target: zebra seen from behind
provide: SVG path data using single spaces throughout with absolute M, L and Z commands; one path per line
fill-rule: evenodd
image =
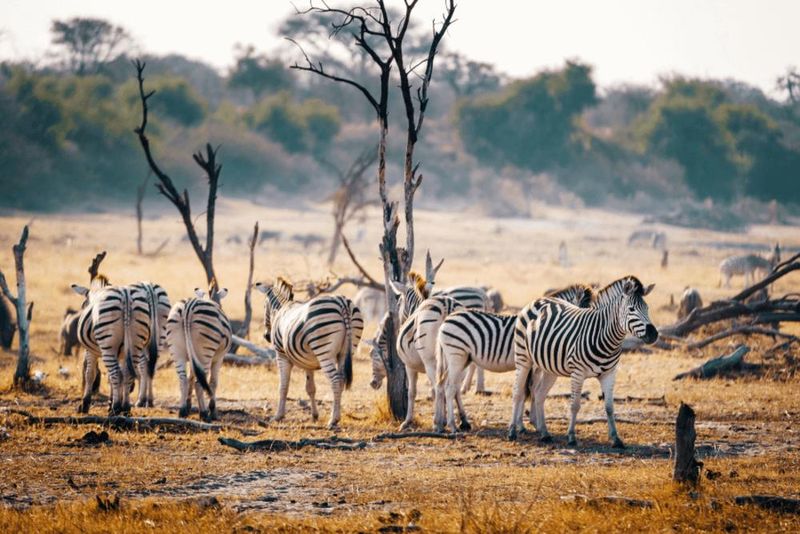
M 149 333 L 149 341 L 147 347 L 147 354 L 139 359 L 139 364 L 136 369 L 139 380 L 139 391 L 137 406 L 152 407 L 154 403 L 153 385 L 160 345 L 171 308 L 169 299 L 166 290 L 159 285 L 148 282 L 139 282 L 132 286 L 141 291 L 147 299 L 149 315 L 148 319 Z
M 195 297 L 181 300 L 173 305 L 168 315 L 163 332 L 165 343 L 168 347 L 175 365 L 180 387 L 180 400 L 179 417 L 188 417 L 191 409 L 191 390 L 194 385 L 199 413 L 202 420 L 209 421 L 216 418 L 216 394 L 219 377 L 219 371 L 225 354 L 230 350 L 232 343 L 232 331 L 230 322 L 218 303 L 205 296 L 203 291 L 195 289 Z M 227 296 L 227 289 L 221 289 L 216 295 L 218 300 Z M 206 406 L 204 391 L 210 398 Z
M 522 410 L 528 377 L 531 370 L 542 369 L 542 374 L 535 387 L 534 396 L 536 427 L 545 441 L 550 439 L 544 416 L 544 399 L 558 376 L 568 376 L 571 380 L 571 406 L 568 441 L 571 446 L 576 444 L 575 426 L 580 405 L 582 386 L 586 378 L 595 377 L 599 380 L 604 397 L 610 437 L 615 447 L 624 447 L 615 425 L 613 403 L 613 388 L 623 340 L 627 334 L 632 334 L 650 345 L 658 339 L 658 331 L 649 319 L 648 307 L 644 299 L 652 290 L 653 284 L 646 287 L 635 277 L 627 276 L 612 283 L 598 293 L 591 308 L 580 308 L 563 300 L 547 297 L 535 301 L 530 308 L 533 315 L 526 328 L 524 348 L 516 344 L 515 357 L 516 377 L 513 392 L 513 407 L 509 430 L 509 439 L 515 439 L 522 420 Z
M 352 382 L 352 358 L 363 332 L 363 320 L 360 311 L 348 297 L 333 295 L 318 296 L 304 303 L 295 302 L 292 285 L 280 277 L 273 285 L 257 283 L 256 288 L 265 294 L 265 325 L 264 338 L 274 346 L 280 375 L 279 398 L 278 409 L 273 419 L 279 421 L 285 417 L 288 389 L 292 369 L 296 366 L 306 372 L 306 390 L 309 396 L 313 420 L 318 418 L 315 394 L 314 371 L 322 369 L 330 381 L 333 394 L 333 405 L 328 427 L 335 428 L 340 420 L 342 388 L 349 389 Z
M 150 338 L 150 333 L 148 320 L 150 312 L 146 295 L 136 286 L 112 287 L 105 276 L 99 275 L 93 278 L 89 288 L 75 284 L 71 286 L 76 293 L 86 297 L 78 324 L 78 337 L 80 344 L 84 347 L 83 396 L 79 411 L 83 413 L 88 412 L 98 370 L 98 359 L 102 359 L 107 371 L 111 392 L 110 415 L 130 412 L 129 394 L 133 388 L 136 371 L 144 357 L 144 350 Z

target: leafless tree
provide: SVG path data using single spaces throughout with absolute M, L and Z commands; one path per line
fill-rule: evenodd
M 344 226 L 350 221 L 362 213 L 364 209 L 372 203 L 368 197 L 367 192 L 369 180 L 365 175 L 366 171 L 374 164 L 377 158 L 377 152 L 374 147 L 367 147 L 353 162 L 347 171 L 342 171 L 329 162 L 328 167 L 332 168 L 338 176 L 339 186 L 331 198 L 333 206 L 334 230 L 327 262 L 330 267 L 335 260 L 342 238 Z
M 440 43 L 452 22 L 456 6 L 453 0 L 446 0 L 442 21 L 432 23 L 432 35 L 423 58 L 414 59 L 408 54 L 404 44 L 417 0 L 405 0 L 398 20 L 392 20 L 384 0 L 375 0 L 372 4 L 345 8 L 334 8 L 323 2 L 319 5 L 312 3 L 298 15 L 327 16 L 331 21 L 331 35 L 337 36 L 349 33 L 356 48 L 369 58 L 378 71 L 378 90 L 371 89 L 359 82 L 327 71 L 321 62 L 313 62 L 299 43 L 295 42 L 303 54 L 304 64 L 295 63 L 292 68 L 310 72 L 335 82 L 346 84 L 359 91 L 375 111 L 379 129 L 378 160 L 377 174 L 379 194 L 383 209 L 383 237 L 379 248 L 383 262 L 389 323 L 386 327 L 388 352 L 385 363 L 387 370 L 387 391 L 392 415 L 399 420 L 405 416 L 407 403 L 405 370 L 396 353 L 395 340 L 398 327 L 397 304 L 394 293 L 388 289 L 390 280 L 405 281 L 414 257 L 413 203 L 415 194 L 424 177 L 418 173 L 419 163 L 414 160 L 414 150 L 419 138 L 429 100 L 428 91 L 433 74 L 434 62 Z M 403 168 L 404 213 L 406 236 L 405 248 L 398 245 L 397 234 L 400 223 L 400 207 L 398 202 L 389 200 L 386 176 L 386 150 L 389 127 L 388 118 L 389 84 L 393 65 L 395 69 L 406 118 L 406 145 Z M 417 88 L 411 81 L 415 76 L 417 80 Z
M 33 303 L 27 304 L 26 297 L 26 285 L 24 269 L 24 255 L 29 234 L 27 224 L 23 229 L 18 243 L 12 247 L 15 263 L 17 292 L 16 297 L 11 293 L 4 274 L 0 270 L 0 290 L 16 310 L 17 328 L 19 335 L 18 359 L 14 379 L 15 387 L 25 388 L 30 383 L 30 351 L 29 328 L 32 317 Z
M 146 191 L 146 187 L 150 177 L 149 172 L 148 174 L 141 184 L 137 188 L 136 212 L 137 220 L 137 252 L 140 257 L 143 253 L 142 244 L 142 225 L 143 211 L 142 206 Z
M 215 207 L 220 173 L 222 165 L 217 163 L 217 150 L 207 143 L 205 154 L 201 151 L 193 154 L 193 158 L 206 174 L 209 186 L 206 210 L 206 244 L 202 245 L 196 231 L 192 217 L 188 190 L 184 189 L 182 194 L 177 190 L 169 176 L 158 166 L 151 153 L 150 143 L 145 131 L 148 119 L 148 101 L 156 91 L 145 92 L 143 74 L 146 64 L 136 59 L 135 64 L 140 98 L 142 106 L 142 119 L 140 125 L 134 130 L 138 137 L 149 166 L 159 181 L 156 185 L 157 189 L 176 207 L 183 220 L 189 240 L 205 272 L 210 295 L 216 301 L 219 287 L 213 264 L 214 229 Z
M 252 304 L 251 295 L 253 283 L 254 263 L 254 253 L 258 238 L 259 232 L 259 225 L 257 221 L 254 226 L 253 234 L 249 242 L 249 266 L 248 277 L 246 286 L 244 299 L 245 315 L 242 326 L 236 334 L 245 339 L 249 337 L 250 324 L 252 319 Z

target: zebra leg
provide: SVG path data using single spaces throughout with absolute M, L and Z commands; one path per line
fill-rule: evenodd
M 82 401 L 79 407 L 79 413 L 88 413 L 91 405 L 91 401 L 93 390 L 93 386 L 96 376 L 99 372 L 97 366 L 97 355 L 87 350 L 84 351 L 83 370 L 83 394 Z
M 530 400 L 531 400 L 529 412 L 529 421 L 531 425 L 533 425 L 536 430 L 539 428 L 536 420 L 536 398 L 535 393 L 542 379 L 543 370 L 537 368 L 532 370 L 531 377 L 526 390 L 526 395 L 530 395 Z
M 176 358 L 172 358 L 175 360 L 176 372 L 178 377 L 180 389 L 180 400 L 179 417 L 184 418 L 188 417 L 190 410 L 191 393 L 190 391 L 189 382 L 186 369 L 186 361 L 181 361 Z
M 210 385 L 211 393 L 209 403 L 209 419 L 213 420 L 217 419 L 216 394 L 219 381 L 219 372 L 223 362 L 225 352 L 224 348 L 216 354 L 212 360 L 209 387 Z
M 277 412 L 272 419 L 274 421 L 280 421 L 285 417 L 286 409 L 286 401 L 292 369 L 292 364 L 284 357 L 279 354 L 277 356 L 277 360 L 279 371 L 279 399 Z
M 579 373 L 575 373 L 571 375 L 571 395 L 570 420 L 568 430 L 568 445 L 573 446 L 577 445 L 576 433 L 575 430 L 578 412 L 579 412 L 581 403 L 581 396 L 583 383 L 585 379 L 583 375 Z
M 516 363 L 515 380 L 513 388 L 512 401 L 512 414 L 509 426 L 508 435 L 508 439 L 512 441 L 516 439 L 518 430 L 521 425 L 525 396 L 525 391 L 527 387 L 528 377 L 531 367 L 529 363 L 520 363 L 518 358 Z
M 603 395 L 608 422 L 608 428 L 609 438 L 612 442 L 614 448 L 625 448 L 624 442 L 619 438 L 615 422 L 613 398 L 613 392 L 617 367 L 615 367 L 605 374 L 598 377 Z
M 137 407 L 148 407 L 148 391 L 152 388 L 147 370 L 147 358 L 146 354 L 142 354 L 137 359 L 137 370 L 139 377 L 139 385 L 138 396 L 136 404 Z
M 449 426 L 452 432 L 456 432 L 460 429 L 456 426 L 455 419 L 455 406 L 457 399 L 460 395 L 460 387 L 466 362 L 459 357 L 449 357 L 447 363 L 448 373 L 445 384 L 446 412 L 447 425 Z M 466 420 L 465 415 L 461 415 L 461 408 L 459 410 L 463 427 Z
M 316 392 L 316 388 L 314 378 L 314 370 L 306 370 L 306 391 L 308 395 L 310 402 L 311 413 L 313 421 L 317 421 L 319 417 L 315 396 Z
M 407 413 L 405 419 L 399 428 L 402 431 L 412 426 L 413 422 L 416 393 L 418 378 L 418 372 L 406 365 L 406 371 L 408 382 Z
M 538 373 L 539 379 L 535 386 L 533 397 L 533 405 L 532 414 L 535 420 L 534 425 L 539 432 L 541 441 L 546 442 L 552 441 L 552 437 L 549 433 L 546 426 L 544 408 L 544 404 L 548 393 L 556 381 L 557 375 L 546 372 L 541 369 L 536 369 L 534 373 Z
M 343 387 L 343 378 L 336 365 L 336 360 L 332 355 L 326 365 L 322 365 L 322 369 L 330 380 L 333 396 L 333 401 L 332 412 L 327 426 L 330 430 L 336 428 L 340 419 L 341 405 L 341 399 Z
M 205 393 L 203 388 L 199 381 L 194 376 L 193 380 L 194 384 L 194 388 L 197 399 L 198 408 L 200 419 L 204 421 L 209 421 L 210 419 L 206 402 L 205 397 Z M 206 376 L 210 375 L 207 371 Z
M 468 367 L 462 386 L 462 390 L 461 388 L 462 393 L 468 393 L 471 387 L 472 380 L 475 373 L 476 365 L 472 364 Z
M 468 431 L 472 429 L 471 425 L 468 420 L 466 412 L 463 405 L 462 398 L 462 394 L 459 388 L 457 386 L 455 392 L 455 397 L 456 405 L 458 409 L 461 423 L 459 428 L 463 431 Z M 460 383 L 463 376 L 463 369 L 458 378 L 456 384 Z
M 123 408 L 122 403 L 122 389 L 124 389 L 123 376 L 122 372 L 115 354 L 108 353 L 104 353 L 102 358 L 107 370 L 111 394 L 109 411 L 109 415 L 115 416 L 120 414 Z
M 477 367 L 477 371 L 476 394 L 483 394 L 485 395 L 490 393 L 485 389 L 485 373 L 484 369 L 476 366 Z

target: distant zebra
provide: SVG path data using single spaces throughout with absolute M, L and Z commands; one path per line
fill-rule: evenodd
M 83 414 L 88 412 L 98 369 L 97 362 L 101 357 L 107 370 L 111 393 L 110 415 L 130 412 L 129 394 L 132 388 L 137 365 L 144 356 L 144 349 L 149 340 L 149 307 L 146 295 L 136 286 L 112 287 L 102 274 L 93 279 L 89 288 L 73 284 L 71 289 L 86 298 L 78 324 L 78 339 L 85 350 L 83 380 L 83 398 L 79 409 Z
M 678 321 L 687 317 L 694 309 L 703 307 L 703 302 L 700 294 L 698 290 L 687 286 L 682 296 L 677 315 Z
M 59 333 L 59 354 L 65 356 L 72 356 L 73 350 L 76 346 L 79 346 L 78 337 L 78 323 L 80 316 L 80 312 L 68 307 L 64 314 L 61 327 Z
M 730 280 L 732 276 L 744 276 L 744 286 L 748 287 L 756 281 L 755 276 L 760 272 L 762 277 L 768 275 L 772 270 L 780 261 L 780 246 L 776 244 L 772 254 L 768 260 L 756 254 L 736 255 L 725 258 L 719 265 L 720 277 L 720 285 L 726 287 L 730 287 Z
M 139 380 L 139 391 L 137 406 L 144 407 L 152 407 L 154 403 L 153 384 L 156 367 L 159 354 L 159 346 L 171 307 L 167 292 L 160 285 L 147 282 L 140 282 L 131 286 L 138 289 L 146 296 L 149 314 L 148 322 L 149 328 L 149 335 L 148 352 L 146 356 L 139 359 L 139 365 L 136 370 Z
M 280 394 L 278 408 L 273 420 L 283 420 L 286 410 L 286 400 L 292 368 L 296 366 L 306 371 L 306 390 L 310 399 L 312 418 L 316 421 L 318 414 L 315 397 L 316 390 L 313 373 L 321 368 L 330 381 L 333 394 L 333 406 L 328 428 L 334 428 L 339 423 L 342 386 L 348 390 L 352 382 L 352 358 L 363 332 L 363 320 L 360 311 L 349 298 L 343 296 L 327 295 L 316 297 L 304 303 L 295 302 L 291 284 L 279 277 L 273 286 L 256 283 L 257 289 L 265 294 L 265 339 L 271 342 L 275 348 L 280 375 Z
M 361 310 L 364 320 L 368 322 L 379 322 L 386 312 L 386 297 L 383 291 L 370 287 L 362 287 L 356 294 L 353 299 L 354 303 Z
M 473 310 L 455 312 L 446 318 L 439 329 L 437 341 L 437 382 L 435 426 L 438 431 L 443 430 L 445 422 L 455 432 L 454 401 L 458 408 L 461 421 L 460 426 L 461 430 L 469 429 L 470 425 L 459 399 L 458 385 L 461 384 L 463 372 L 467 365 L 474 363 L 478 368 L 494 372 L 509 372 L 515 370 L 515 331 L 518 315 L 505 315 Z M 592 297 L 591 287 L 580 285 L 575 285 L 553 293 L 560 298 L 569 299 L 576 303 L 585 305 Z
M 172 306 L 165 324 L 164 337 L 175 365 L 180 385 L 180 401 L 179 416 L 185 418 L 190 414 L 191 404 L 191 389 L 194 384 L 200 418 L 205 421 L 216 419 L 216 394 L 220 369 L 225 354 L 230 350 L 232 343 L 232 331 L 230 322 L 218 303 L 206 297 L 203 291 L 195 290 L 196 297 L 181 300 Z M 227 289 L 221 289 L 216 296 L 220 300 L 227 295 Z M 208 407 L 205 402 L 203 391 L 209 395 Z M 187 376 L 187 366 L 191 367 Z
M 544 416 L 544 401 L 557 376 L 569 376 L 571 380 L 571 414 L 568 432 L 569 445 L 576 445 L 575 424 L 580 406 L 582 385 L 586 378 L 596 377 L 600 382 L 604 397 L 609 429 L 609 436 L 615 447 L 625 447 L 616 430 L 613 407 L 613 388 L 623 340 L 627 334 L 632 334 L 648 343 L 654 343 L 659 334 L 649 318 L 648 308 L 644 298 L 652 290 L 653 285 L 645 287 L 634 276 L 627 276 L 614 282 L 599 292 L 591 308 L 580 308 L 562 300 L 545 297 L 534 302 L 531 308 L 534 314 L 526 329 L 524 350 L 515 350 L 516 377 L 513 396 L 513 408 L 509 431 L 509 439 L 515 439 L 522 420 L 522 409 L 528 377 L 532 369 L 540 369 L 544 372 L 535 388 L 534 395 L 536 426 L 544 440 L 550 439 Z

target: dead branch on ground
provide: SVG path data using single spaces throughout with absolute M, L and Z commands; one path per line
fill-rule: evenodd
M 745 356 L 751 349 L 745 345 L 740 345 L 730 354 L 717 357 L 706 361 L 705 363 L 686 372 L 680 373 L 673 378 L 673 381 L 691 377 L 692 378 L 707 379 L 718 375 L 726 371 L 739 368 L 741 367 Z
M 795 514 L 800 514 L 800 499 L 788 498 L 779 496 L 767 495 L 747 495 L 734 497 L 736 505 L 754 505 L 767 510 Z
M 230 438 L 220 437 L 219 442 L 223 445 L 230 447 L 243 452 L 257 451 L 278 452 L 288 450 L 296 450 L 310 446 L 325 449 L 348 450 L 358 450 L 363 449 L 367 446 L 367 442 L 332 436 L 328 438 L 304 438 L 294 441 L 275 439 L 268 439 L 251 442 L 246 442 Z
M 799 337 L 792 335 L 783 333 L 774 329 L 755 326 L 749 326 L 745 325 L 731 328 L 710 336 L 704 339 L 687 345 L 687 349 L 693 350 L 702 348 L 712 343 L 725 338 L 736 335 L 763 335 L 775 338 L 783 338 L 792 341 L 800 341 Z
M 382 433 L 372 438 L 373 441 L 381 441 L 391 439 L 425 438 L 432 438 L 454 440 L 464 437 L 464 434 L 456 433 L 443 433 L 423 431 L 414 431 L 416 432 L 392 433 Z

